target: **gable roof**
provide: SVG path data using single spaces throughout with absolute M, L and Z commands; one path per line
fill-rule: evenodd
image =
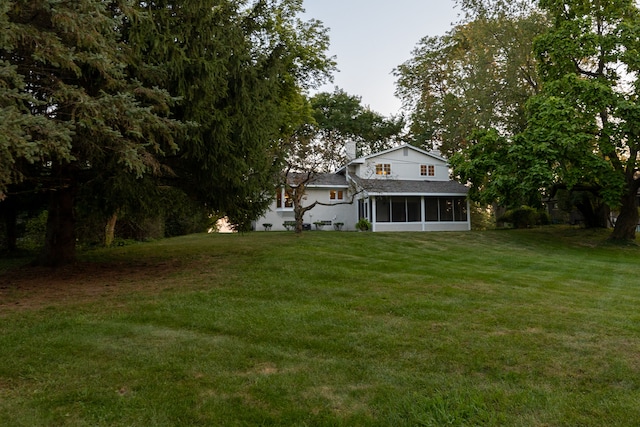
M 398 150 L 402 149 L 407 148 L 424 155 L 431 157 L 440 161 L 447 162 L 442 156 L 438 155 L 434 152 L 429 152 L 414 146 L 410 144 L 403 144 L 380 152 L 372 153 L 372 154 L 355 159 L 352 162 L 360 163 L 372 158 L 385 155 Z
M 440 161 L 447 163 L 446 159 L 434 151 L 429 152 L 420 148 L 414 146 L 410 144 L 405 143 L 388 149 L 380 152 L 373 153 L 368 155 L 353 159 L 349 161 L 335 172 L 338 173 L 344 171 L 349 164 L 363 164 L 369 159 L 385 155 L 398 150 L 406 148 L 410 149 L 416 152 L 433 158 Z
M 429 152 L 409 144 L 403 144 L 392 148 L 355 159 L 333 173 L 317 173 L 306 183 L 309 188 L 349 188 L 349 180 L 353 181 L 370 195 L 374 196 L 393 195 L 467 195 L 469 188 L 458 182 L 450 180 L 446 181 L 412 180 L 382 179 L 366 179 L 351 175 L 347 178 L 345 174 L 346 166 L 353 163 L 361 164 L 367 160 L 406 148 L 443 162 L 448 162 L 443 157 L 433 152 Z M 295 186 L 297 181 L 306 179 L 307 173 L 289 173 L 288 178 L 289 183 Z

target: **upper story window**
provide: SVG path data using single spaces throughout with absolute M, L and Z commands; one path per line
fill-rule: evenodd
M 390 175 L 391 173 L 391 165 L 389 164 L 376 164 L 376 175 Z
M 330 200 L 343 200 L 344 194 L 342 190 L 331 190 L 330 193 Z
M 431 176 L 431 177 L 435 176 L 435 166 L 433 165 L 420 165 L 420 172 L 421 176 Z
M 277 193 L 276 200 L 276 205 L 278 209 L 292 209 L 293 207 L 293 202 L 289 196 L 284 189 L 282 189 Z

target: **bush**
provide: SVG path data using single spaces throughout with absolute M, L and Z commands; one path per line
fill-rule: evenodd
M 24 235 L 22 239 L 22 245 L 25 249 L 34 250 L 38 250 L 44 246 L 47 226 L 48 212 L 46 210 L 41 212 L 38 216 L 31 218 L 26 222 Z
M 539 210 L 538 213 L 538 225 L 549 225 L 552 223 L 550 214 L 547 211 L 543 210 Z
M 371 223 L 365 218 L 361 218 L 356 224 L 356 228 L 361 231 L 367 231 L 371 230 Z
M 211 211 L 201 203 L 191 198 L 181 190 L 175 188 L 163 189 L 163 206 L 162 211 L 164 224 L 163 228 L 164 237 L 171 237 L 195 233 L 206 232 L 214 226 L 218 219 L 215 215 L 211 216 Z
M 490 206 L 482 206 L 477 203 L 472 203 L 470 207 L 471 226 L 472 230 L 478 230 L 485 231 L 483 230 L 495 229 L 496 225 L 496 222 L 493 208 Z
M 165 237 L 165 221 L 162 215 L 151 216 L 149 215 L 140 214 L 136 215 L 130 215 L 117 220 L 115 236 L 119 239 L 141 241 L 159 240 Z
M 550 224 L 550 218 L 547 212 L 542 210 L 537 210 L 528 206 L 523 206 L 516 209 L 508 210 L 504 215 L 497 219 L 498 222 L 510 223 L 515 228 L 529 228 L 538 225 L 546 225 Z

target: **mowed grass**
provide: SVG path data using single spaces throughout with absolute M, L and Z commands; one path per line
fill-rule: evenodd
M 9 284 L 16 270 L 1 272 L 0 281 L 21 309 L 0 304 L 0 425 L 5 426 L 467 426 L 639 426 L 640 420 L 640 248 L 605 245 L 606 234 L 551 226 L 545 229 L 458 233 L 379 233 L 309 232 L 300 237 L 290 233 L 254 233 L 242 235 L 198 235 L 84 253 L 89 283 L 99 291 L 75 299 L 54 298 L 29 307 L 29 293 Z M 122 289 L 100 291 L 93 269 L 116 274 Z

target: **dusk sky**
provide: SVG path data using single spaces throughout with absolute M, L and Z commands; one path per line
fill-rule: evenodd
M 458 20 L 459 9 L 455 8 L 454 0 L 304 0 L 305 18 L 314 18 L 323 22 L 330 30 L 331 46 L 329 55 L 336 56 L 338 70 L 332 84 L 322 87 L 321 91 L 332 92 L 334 87 L 338 86 L 349 94 L 360 96 L 364 105 L 368 105 L 373 110 L 386 116 L 399 113 L 401 105 L 400 101 L 394 96 L 396 78 L 391 74 L 394 68 L 411 58 L 411 53 L 421 38 L 427 36 L 442 35 L 452 28 L 452 24 Z

